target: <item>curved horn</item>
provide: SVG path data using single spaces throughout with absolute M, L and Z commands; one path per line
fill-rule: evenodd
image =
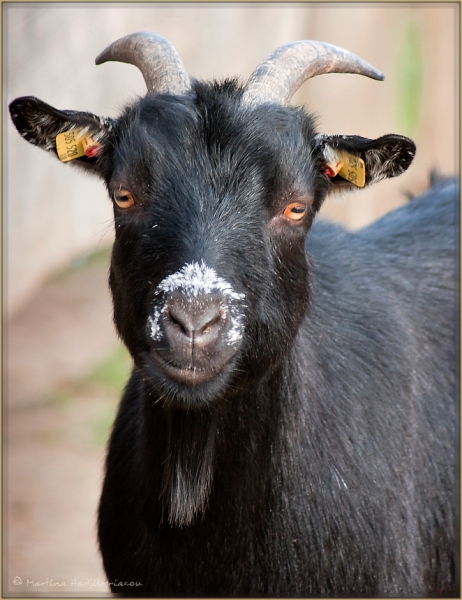
M 159 93 L 166 92 L 174 94 L 181 94 L 187 91 L 190 86 L 189 78 L 175 49 L 166 39 L 157 34 L 146 32 L 141 32 L 128 35 L 116 41 L 107 47 L 94 61 L 98 65 L 108 61 L 115 61 L 128 63 L 137 66 L 144 77 L 149 93 Z
M 293 94 L 307 79 L 323 73 L 354 73 L 364 75 L 377 80 L 384 80 L 383 74 L 354 54 L 333 45 L 315 41 L 305 40 L 287 44 L 279 47 L 254 70 L 245 87 L 243 96 L 245 104 L 253 104 L 265 102 L 272 102 L 288 104 Z

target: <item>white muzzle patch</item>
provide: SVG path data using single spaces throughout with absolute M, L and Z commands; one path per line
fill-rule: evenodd
M 175 291 L 181 291 L 185 298 L 190 299 L 214 292 L 220 292 L 227 300 L 227 308 L 230 312 L 231 326 L 226 336 L 227 344 L 236 344 L 242 338 L 244 327 L 243 301 L 246 295 L 236 292 L 228 281 L 218 276 L 215 270 L 209 267 L 201 260 L 201 264 L 194 262 L 186 265 L 160 282 L 156 290 L 155 295 L 163 293 L 169 294 Z M 154 307 L 152 315 L 148 317 L 148 323 L 151 338 L 155 341 L 161 341 L 163 334 L 160 324 L 162 315 L 168 310 L 166 304 L 162 307 Z

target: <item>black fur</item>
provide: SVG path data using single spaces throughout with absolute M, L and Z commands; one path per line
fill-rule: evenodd
M 123 398 L 110 440 L 99 518 L 99 540 L 106 572 L 115 593 L 146 596 L 454 596 L 458 595 L 457 446 L 457 366 L 456 207 L 459 194 L 454 182 L 442 182 L 418 199 L 355 234 L 325 222 L 311 223 L 327 193 L 338 185 L 324 174 L 324 144 L 342 147 L 341 136 L 318 136 L 312 118 L 300 110 L 270 105 L 248 108 L 241 105 L 242 90 L 233 80 L 220 84 L 195 83 L 188 96 L 150 95 L 126 109 L 120 118 L 105 126 L 102 155 L 92 165 L 105 180 L 111 195 L 119 189 L 129 190 L 136 202 L 130 209 L 115 208 L 116 238 L 112 256 L 110 278 L 116 325 L 136 364 Z M 216 375 L 197 386 L 166 375 L 154 358 L 160 352 L 169 352 L 174 363 L 180 359 L 149 334 L 148 318 L 172 299 L 161 283 L 184 266 L 204 262 L 231 286 L 244 321 L 243 338 L 226 349 L 196 359 L 202 373 L 217 359 Z M 416 147 L 408 139 L 389 135 L 374 141 L 348 135 L 343 148 L 365 159 L 368 183 L 403 172 L 409 165 Z M 308 210 L 299 222 L 283 216 L 287 206 L 302 199 Z M 159 321 L 162 327 L 178 328 L 169 314 Z M 225 313 L 233 304 L 217 294 Z

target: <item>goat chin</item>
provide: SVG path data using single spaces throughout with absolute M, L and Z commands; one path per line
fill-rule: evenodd
M 165 377 L 181 384 L 193 387 L 206 383 L 216 378 L 223 370 L 226 366 L 226 363 L 215 366 L 203 366 L 194 364 L 190 365 L 184 365 L 166 360 L 156 351 L 151 351 L 151 357 L 154 363 Z
M 217 403 L 217 399 L 225 396 L 228 389 L 233 386 L 232 381 L 235 376 L 237 359 L 235 355 L 223 365 L 213 366 L 208 369 L 204 368 L 199 371 L 192 369 L 183 369 L 166 363 L 153 351 L 143 353 L 141 364 L 142 373 L 147 384 L 158 397 L 160 402 L 167 408 L 174 408 L 199 410 L 205 408 L 209 408 Z

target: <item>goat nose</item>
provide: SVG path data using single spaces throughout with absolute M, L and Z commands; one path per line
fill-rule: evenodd
M 216 341 L 226 322 L 227 311 L 218 298 L 201 298 L 187 299 L 179 297 L 174 297 L 169 299 L 167 306 L 167 310 L 166 328 L 167 334 L 171 341 L 183 344 L 189 344 L 193 343 L 197 346 L 205 346 Z

